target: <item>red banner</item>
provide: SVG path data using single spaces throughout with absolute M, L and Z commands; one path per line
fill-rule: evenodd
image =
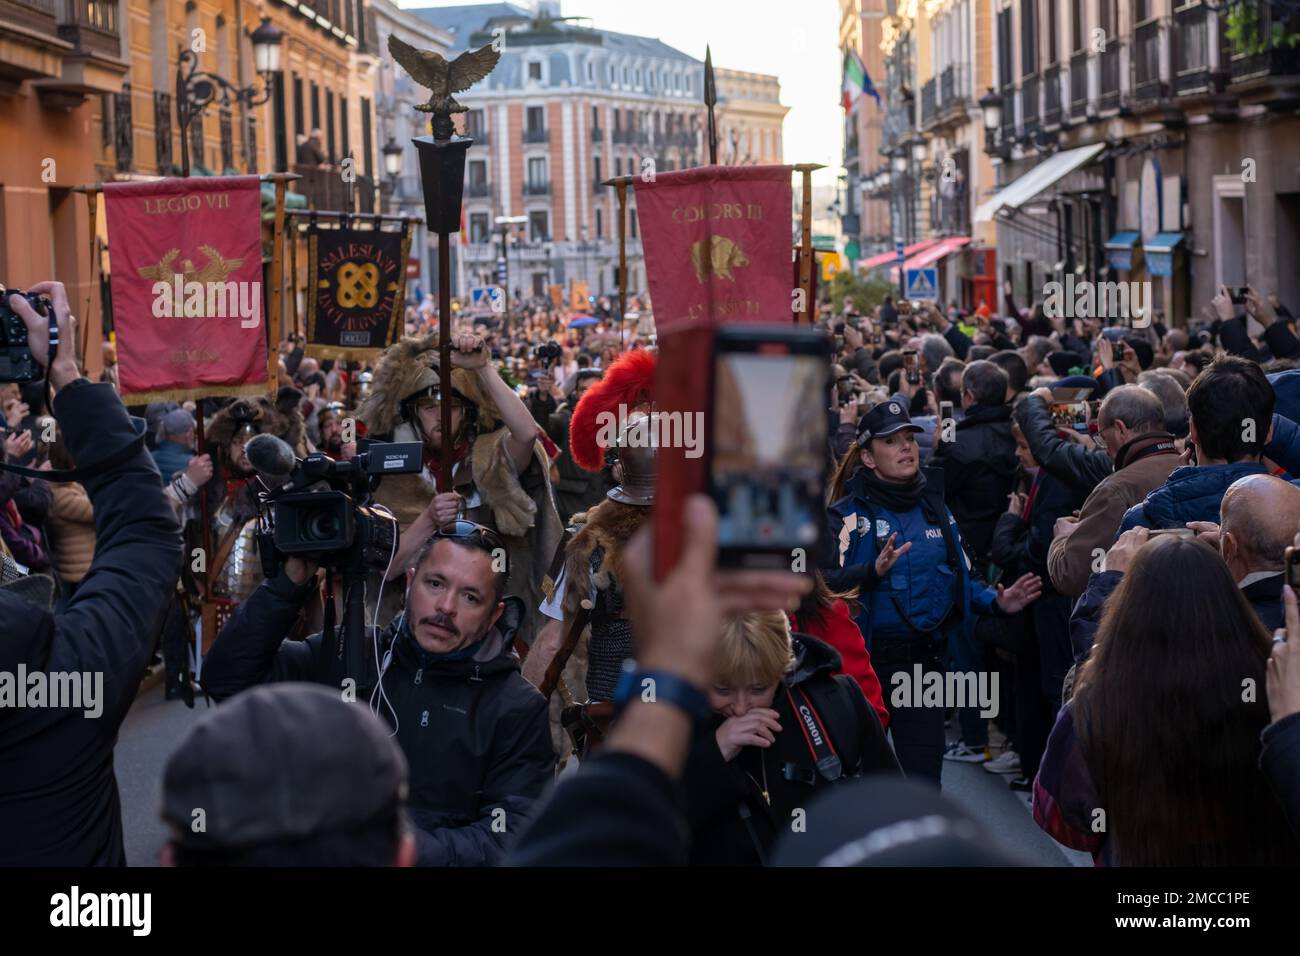
M 105 184 L 104 193 L 111 261 L 112 314 L 116 332 L 121 393 L 137 402 L 260 393 L 267 390 L 267 344 L 263 301 L 260 222 L 261 196 L 258 176 L 164 179 L 156 182 Z
M 676 172 L 658 173 L 652 182 L 635 181 L 635 196 L 645 258 L 646 280 L 652 299 L 657 333 L 661 335 L 688 328 L 710 328 L 721 322 L 793 322 L 790 276 L 792 221 L 791 166 L 707 166 Z

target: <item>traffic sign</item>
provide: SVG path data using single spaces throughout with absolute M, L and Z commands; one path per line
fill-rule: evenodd
M 937 268 L 933 267 L 906 270 L 905 294 L 908 299 L 931 301 L 938 301 L 938 287 Z
M 895 252 L 897 261 L 901 263 L 905 259 L 904 248 L 904 243 L 901 239 L 895 241 Z
M 473 307 L 490 309 L 494 311 L 499 311 L 499 303 L 503 301 L 502 289 L 497 286 L 484 286 L 471 289 L 471 302 Z

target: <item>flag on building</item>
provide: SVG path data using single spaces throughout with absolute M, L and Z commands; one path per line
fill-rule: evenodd
M 103 191 L 109 240 L 112 252 L 110 281 L 121 393 L 134 404 L 160 400 L 182 401 L 206 396 L 258 394 L 267 391 L 267 340 L 263 311 L 260 180 L 255 176 L 178 178 L 149 182 L 105 184 Z
M 849 112 L 858 96 L 864 93 L 874 98 L 878 107 L 881 105 L 881 100 L 861 60 L 852 49 L 845 51 L 842 91 L 842 105 L 845 112 Z

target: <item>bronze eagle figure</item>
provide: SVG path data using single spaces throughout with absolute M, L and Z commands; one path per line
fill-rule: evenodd
M 415 107 L 419 111 L 434 113 L 449 113 L 466 112 L 467 108 L 457 102 L 452 94 L 466 90 L 493 71 L 501 55 L 490 43 L 475 51 L 466 51 L 450 62 L 435 51 L 421 51 L 390 33 L 388 43 L 389 50 L 396 62 L 400 64 L 417 83 L 431 90 L 429 102 Z

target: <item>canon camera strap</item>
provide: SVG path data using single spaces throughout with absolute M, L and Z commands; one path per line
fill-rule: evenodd
M 837 781 L 843 774 L 842 762 L 832 743 L 818 712 L 806 692 L 801 687 L 792 689 L 786 684 L 785 690 L 793 711 L 798 719 L 805 740 L 813 757 L 818 772 L 828 781 Z M 787 764 L 785 771 L 786 779 L 797 779 L 799 770 Z M 793 768 L 795 776 L 790 776 Z

